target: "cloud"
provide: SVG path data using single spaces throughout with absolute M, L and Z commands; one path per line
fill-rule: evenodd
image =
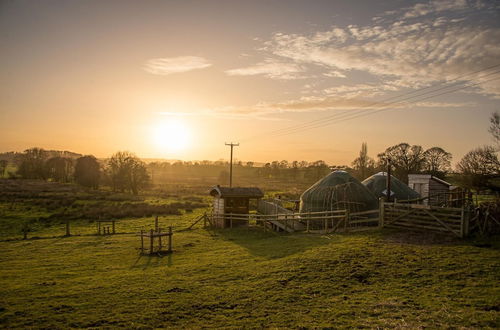
M 269 78 L 274 79 L 282 79 L 286 80 L 304 78 L 299 74 L 306 70 L 302 66 L 295 63 L 289 63 L 276 61 L 275 59 L 265 59 L 264 61 L 251 66 L 240 68 L 233 69 L 225 71 L 227 75 L 236 76 L 244 76 L 263 75 Z
M 162 58 L 157 58 L 151 59 L 146 62 L 144 66 L 144 70 L 152 74 L 161 75 L 167 75 L 175 73 L 185 72 L 210 67 L 212 64 L 206 59 L 201 57 L 193 56 L 178 56 L 180 57 Z
M 460 10 L 468 8 L 467 1 L 465 0 L 438 0 L 436 1 L 431 1 L 427 3 L 419 3 L 409 8 L 404 14 L 404 18 L 413 18 L 427 15 L 431 13 L 438 13 L 444 11 L 456 10 Z
M 408 87 L 417 88 L 435 83 L 453 80 L 459 77 L 497 64 L 500 57 L 500 29 L 495 26 L 487 27 L 483 25 L 466 24 L 440 17 L 414 23 L 404 20 L 400 20 L 386 26 L 359 26 L 351 25 L 342 29 L 343 33 L 339 32 L 340 27 L 334 27 L 328 31 L 323 31 L 311 34 L 291 34 L 277 33 L 264 43 L 264 50 L 275 55 L 304 66 L 315 65 L 324 68 L 329 72 L 340 72 L 345 75 L 354 70 L 366 72 L 378 77 L 381 81 L 379 90 L 388 90 L 388 84 L 395 90 Z M 478 86 L 475 90 L 480 93 L 500 96 L 500 87 L 497 81 Z M 481 81 L 481 74 L 465 77 L 461 80 L 476 83 Z

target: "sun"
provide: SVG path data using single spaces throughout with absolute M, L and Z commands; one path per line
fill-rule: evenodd
M 188 148 L 190 140 L 190 132 L 188 126 L 181 119 L 173 118 L 169 118 L 158 123 L 154 126 L 152 139 L 159 150 L 166 152 L 179 152 L 184 150 Z

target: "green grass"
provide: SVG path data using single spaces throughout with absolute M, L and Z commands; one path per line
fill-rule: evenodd
M 177 231 L 174 236 L 174 254 L 163 257 L 140 256 L 137 249 L 140 240 L 130 233 L 111 236 L 82 236 L 0 242 L 1 256 L 0 325 L 6 328 L 33 327 L 54 328 L 83 327 L 243 327 L 499 327 L 500 291 L 498 285 L 500 278 L 500 247 L 445 239 L 445 243 L 419 243 L 420 239 L 390 231 L 326 236 L 300 234 L 294 235 L 280 235 L 255 229 L 213 230 L 196 229 L 191 231 Z M 172 222 L 182 229 L 188 222 L 188 218 L 161 220 L 162 226 Z M 135 219 L 137 228 L 152 226 L 152 219 Z
M 349 328 L 395 328 L 496 328 L 500 327 L 500 236 L 479 240 L 460 240 L 445 236 L 387 230 L 334 235 L 284 234 L 265 232 L 259 228 L 214 230 L 201 229 L 184 230 L 204 209 L 180 215 L 160 216 L 160 227 L 174 226 L 174 253 L 167 256 L 140 256 L 138 249 L 140 242 L 135 232 L 153 227 L 153 217 L 121 219 L 116 225 L 117 235 L 95 236 L 95 222 L 87 220 L 71 221 L 71 231 L 76 236 L 64 237 L 65 229 L 62 221 L 34 222 L 28 240 L 22 240 L 19 225 L 51 212 L 25 200 L 21 203 L 0 202 L 0 328 L 155 328 L 159 327 L 180 328 L 220 327 L 231 328 Z M 140 200 L 153 204 L 198 200 L 199 196 L 184 195 L 175 196 L 143 196 Z M 79 195 L 86 200 L 93 196 Z

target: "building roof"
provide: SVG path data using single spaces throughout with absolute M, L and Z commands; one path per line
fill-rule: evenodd
M 453 185 L 437 177 L 433 176 L 429 174 L 409 174 L 408 176 L 409 180 L 411 178 L 420 178 L 424 179 L 433 180 L 440 183 L 448 186 L 452 186 Z
M 223 198 L 228 197 L 237 197 L 258 198 L 262 198 L 264 195 L 260 189 L 256 187 L 229 187 L 213 186 L 209 192 L 211 196 Z
M 366 187 L 377 197 L 382 197 L 387 196 L 387 172 L 380 172 L 368 178 L 361 183 Z M 399 200 L 407 200 L 416 199 L 420 197 L 418 193 L 402 182 L 395 177 L 391 175 L 391 197 L 397 198 Z

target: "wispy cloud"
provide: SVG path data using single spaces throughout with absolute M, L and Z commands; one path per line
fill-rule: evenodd
M 167 75 L 175 73 L 185 72 L 210 67 L 212 64 L 206 59 L 202 57 L 192 56 L 178 56 L 180 57 L 162 58 L 157 58 L 151 59 L 146 62 L 144 66 L 144 70 L 152 74 L 161 75 Z
M 274 79 L 283 79 L 285 80 L 302 78 L 301 73 L 305 71 L 305 68 L 298 64 L 291 62 L 281 62 L 274 59 L 267 59 L 262 62 L 257 63 L 257 64 L 245 67 L 233 69 L 225 71 L 227 75 L 238 76 L 244 76 L 263 75 L 269 78 Z
M 440 17 L 415 23 L 401 20 L 386 26 L 359 26 L 351 25 L 342 29 L 343 33 L 339 32 L 340 27 L 334 27 L 329 31 L 310 34 L 292 34 L 276 33 L 264 45 L 264 50 L 278 56 L 295 62 L 304 66 L 315 65 L 330 72 L 340 71 L 342 75 L 349 75 L 350 71 L 355 70 L 369 73 L 379 78 L 382 82 L 379 90 L 388 90 L 386 82 L 391 81 L 394 88 L 398 89 L 409 87 L 415 88 L 437 82 L 453 80 L 460 76 L 498 64 L 500 56 L 500 45 L 495 41 L 500 40 L 500 29 L 494 26 L 488 27 L 464 24 Z M 500 84 L 495 81 L 483 84 L 476 90 L 482 93 L 500 96 Z M 479 75 L 467 77 L 464 81 L 479 82 L 484 80 Z

